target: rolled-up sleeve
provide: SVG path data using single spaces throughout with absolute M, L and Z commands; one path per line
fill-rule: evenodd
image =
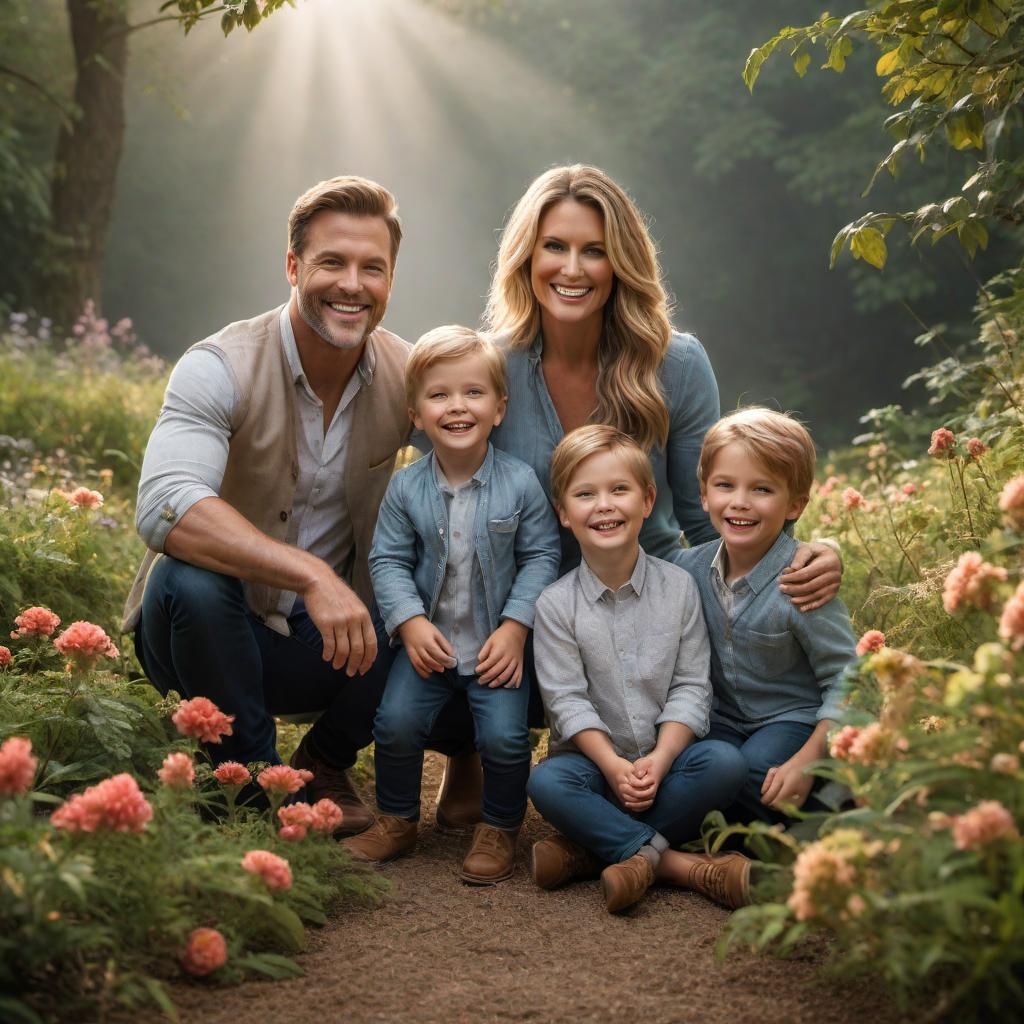
M 845 693 L 844 675 L 847 668 L 856 656 L 856 644 L 845 605 L 837 598 L 810 612 L 793 611 L 791 615 L 791 628 L 807 656 L 821 690 L 821 706 L 816 715 L 818 722 L 824 719 L 838 721 L 843 713 L 843 700 Z
M 193 504 L 206 497 L 218 496 L 227 462 L 233 415 L 238 399 L 234 378 L 223 359 L 212 349 L 193 349 L 181 358 L 170 376 L 159 416 L 146 448 L 139 484 L 136 525 L 141 538 L 153 550 L 162 551 L 168 533 Z
M 678 653 L 665 705 L 655 722 L 659 726 L 665 722 L 677 722 L 687 725 L 698 738 L 705 736 L 709 730 L 712 693 L 710 678 L 710 643 L 697 586 L 691 577 L 681 589 L 683 600 L 683 618 Z

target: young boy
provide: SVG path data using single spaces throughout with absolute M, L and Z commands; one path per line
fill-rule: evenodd
M 369 559 L 375 596 L 389 636 L 401 643 L 374 723 L 376 792 L 380 814 L 369 830 L 344 842 L 356 857 L 382 862 L 411 852 L 416 840 L 424 744 L 434 720 L 455 689 L 466 690 L 483 767 L 483 820 L 477 827 L 460 875 L 469 884 L 493 884 L 512 875 L 516 837 L 524 815 L 531 753 L 527 725 L 530 680 L 524 675 L 524 646 L 539 593 L 557 577 L 559 541 L 553 512 L 531 467 L 491 447 L 488 437 L 504 415 L 507 399 L 504 354 L 469 328 L 451 326 L 434 329 L 417 341 L 406 366 L 406 389 L 411 418 L 433 445 L 432 453 L 394 476 L 383 499 Z
M 723 418 L 706 434 L 698 466 L 702 503 L 721 539 L 685 551 L 683 563 L 697 581 L 712 646 L 711 672 L 714 700 L 708 737 L 729 743 L 741 751 L 749 767 L 748 778 L 728 816 L 782 822 L 782 804 L 799 806 L 808 798 L 814 778 L 803 773 L 807 765 L 827 755 L 826 736 L 841 711 L 843 671 L 855 656 L 855 641 L 844 605 L 837 598 L 810 612 L 801 612 L 777 589 L 778 574 L 789 564 L 798 543 L 783 528 L 800 516 L 806 506 L 815 470 L 815 449 L 808 431 L 793 418 L 764 408 L 748 407 Z
M 563 834 L 534 844 L 530 867 L 536 884 L 549 889 L 575 878 L 600 873 L 605 904 L 613 912 L 637 902 L 655 879 L 691 888 L 733 906 L 748 902 L 749 861 L 737 853 L 714 858 L 676 852 L 668 847 L 694 838 L 707 811 L 730 805 L 746 777 L 745 761 L 728 742 L 693 742 L 707 733 L 711 700 L 708 639 L 695 582 L 683 569 L 645 554 L 638 543 L 639 530 L 654 504 L 655 488 L 649 459 L 633 441 L 612 427 L 595 425 L 577 429 L 563 439 L 552 454 L 551 488 L 559 518 L 580 543 L 583 563 L 544 591 L 537 604 L 535 651 L 537 675 L 551 727 L 548 758 L 530 775 L 529 794 L 539 812 Z

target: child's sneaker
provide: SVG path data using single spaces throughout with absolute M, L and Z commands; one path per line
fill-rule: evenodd
M 607 910 L 612 913 L 625 909 L 641 899 L 654 880 L 654 871 L 650 861 L 643 853 L 637 853 L 626 860 L 606 867 L 601 874 L 601 884 Z
M 515 857 L 515 847 L 519 829 L 505 830 L 481 822 L 476 826 L 471 847 L 463 863 L 460 876 L 465 883 L 480 885 L 491 885 L 511 877 L 514 869 Z
M 530 872 L 535 884 L 544 889 L 553 889 L 573 880 L 597 878 L 601 872 L 600 862 L 582 846 L 561 835 L 557 835 L 534 843 L 530 857 Z
M 751 860 L 740 853 L 733 852 L 719 855 L 696 855 L 698 859 L 689 870 L 687 884 L 689 888 L 730 909 L 735 909 L 752 903 L 749 884 Z

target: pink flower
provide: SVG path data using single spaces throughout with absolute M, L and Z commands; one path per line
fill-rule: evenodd
M 824 909 L 821 904 L 829 902 L 831 894 L 835 889 L 846 890 L 856 881 L 856 870 L 848 861 L 841 850 L 829 849 L 825 842 L 817 842 L 806 847 L 798 856 L 794 866 L 793 888 L 787 902 L 798 920 L 805 921 L 822 914 Z
M 935 430 L 931 436 L 931 445 L 928 449 L 927 454 L 935 458 L 950 459 L 954 457 L 953 449 L 956 444 L 956 437 L 948 428 L 943 427 Z
M 1002 774 L 1014 775 L 1020 770 L 1020 760 L 1016 755 L 1004 752 L 994 754 L 989 765 L 990 770 Z
M 917 485 L 912 482 L 908 482 L 903 485 L 902 490 L 903 494 L 908 496 L 914 494 L 918 489 Z
M 257 777 L 258 784 L 266 790 L 283 795 L 296 793 L 312 778 L 312 774 L 304 770 L 297 770 L 287 765 L 273 765 L 262 770 Z
M 234 716 L 224 714 L 211 699 L 202 696 L 182 701 L 172 716 L 172 720 L 181 735 L 196 738 L 205 743 L 220 743 L 223 736 L 232 735 Z
M 978 552 L 966 552 L 960 556 L 958 563 L 946 578 L 943 590 L 943 604 L 947 613 L 953 614 L 963 605 L 980 609 L 988 608 L 993 604 L 997 596 L 995 584 L 1006 581 L 1007 577 L 1007 570 L 984 561 Z
M 11 736 L 0 745 L 0 795 L 18 795 L 28 792 L 31 787 L 37 766 L 37 760 L 31 753 L 32 746 L 29 738 Z
M 818 488 L 818 496 L 825 497 L 831 493 L 839 481 L 838 477 L 833 475 L 828 477 L 824 483 Z
M 66 499 L 71 506 L 92 509 L 97 509 L 101 507 L 104 501 L 103 496 L 100 492 L 83 487 L 79 487 L 66 495 Z
M 865 505 L 865 500 L 863 495 L 857 489 L 848 486 L 842 493 L 843 504 L 848 511 Z
M 998 631 L 1000 637 L 1009 643 L 1012 650 L 1018 651 L 1024 648 L 1024 581 L 1018 585 L 1015 592 L 1005 605 L 1001 615 Z
M 278 831 L 278 836 L 281 840 L 289 842 L 298 842 L 306 838 L 308 829 L 300 825 L 287 825 L 281 827 Z
M 1018 839 L 1018 832 L 1013 816 L 1000 802 L 991 800 L 981 802 L 971 809 L 953 819 L 952 826 L 955 845 L 960 850 L 978 849 L 1000 839 Z
M 10 649 L 4 646 L 0 645 L 0 668 L 5 668 L 10 665 L 13 657 Z
M 189 974 L 195 976 L 205 976 L 220 968 L 227 961 L 227 946 L 223 935 L 216 929 L 205 927 L 195 929 L 190 933 L 185 950 L 181 958 L 182 968 Z
M 167 755 L 158 774 L 160 781 L 166 786 L 173 789 L 187 789 L 193 787 L 194 777 L 194 768 L 192 760 L 188 754 L 181 752 L 172 752 Z
M 885 644 L 885 637 L 884 633 L 878 630 L 868 630 L 861 637 L 857 643 L 856 648 L 856 655 L 861 656 L 870 653 L 874 653 L 880 650 Z
M 830 748 L 830 757 L 839 760 L 848 760 L 850 750 L 861 731 L 858 727 L 847 725 L 842 727 L 833 739 Z
M 330 835 L 342 825 L 343 813 L 340 807 L 333 801 L 323 797 L 312 806 L 312 826 L 314 830 Z
M 251 774 L 245 766 L 237 762 L 227 761 L 220 764 L 213 772 L 214 777 L 223 785 L 245 785 L 251 781 Z
M 988 446 L 977 437 L 973 437 L 966 441 L 965 446 L 969 454 L 972 459 L 978 459 L 988 451 Z
M 241 862 L 242 868 L 251 874 L 259 876 L 270 890 L 288 890 L 292 884 L 292 875 L 288 861 L 268 851 L 262 850 L 251 850 L 246 853 Z
M 908 746 L 907 740 L 876 722 L 861 728 L 846 725 L 834 738 L 830 751 L 832 757 L 852 763 L 866 765 L 887 764 L 895 755 L 897 751 L 905 751 Z
M 119 656 L 119 651 L 102 628 L 92 622 L 76 621 L 66 628 L 53 642 L 56 649 L 78 668 L 83 671 L 92 669 L 101 656 L 115 658 Z
M 313 822 L 313 808 L 307 803 L 300 802 L 279 808 L 277 814 L 283 826 L 299 826 L 305 829 L 311 826 Z
M 10 634 L 12 639 L 18 639 L 23 637 L 32 636 L 49 637 L 61 623 L 60 618 L 51 611 L 44 607 L 34 606 L 26 609 L 13 620 L 18 629 Z
M 1004 514 L 1004 521 L 1006 525 L 1019 530 L 1024 530 L 1024 473 L 1010 479 L 1004 486 L 999 498 L 999 508 Z
M 102 830 L 141 833 L 153 814 L 152 808 L 146 800 L 133 777 L 126 773 L 121 773 L 88 788 L 81 794 L 74 795 L 52 814 L 50 820 L 55 827 L 74 832 L 91 832 Z

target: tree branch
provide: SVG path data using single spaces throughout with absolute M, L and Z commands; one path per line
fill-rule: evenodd
M 39 94 L 50 104 L 58 110 L 67 127 L 69 127 L 74 119 L 74 110 L 53 94 L 42 85 L 21 71 L 4 65 L 0 65 L 0 74 L 6 75 L 28 86 Z
M 108 38 L 113 38 L 119 35 L 127 35 L 154 25 L 167 22 L 182 22 L 189 21 L 194 23 L 214 14 L 222 13 L 230 9 L 225 3 L 220 6 L 210 8 L 194 14 L 170 14 L 157 17 L 141 22 L 130 24 L 108 34 Z

